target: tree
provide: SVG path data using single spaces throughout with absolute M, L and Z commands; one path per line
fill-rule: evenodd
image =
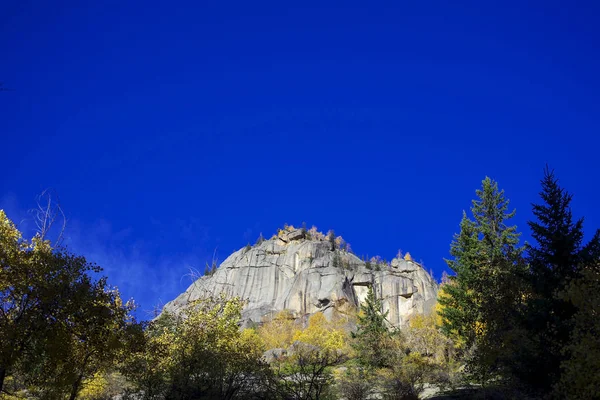
M 71 301 L 67 295 L 72 286 L 86 277 L 88 272 L 99 272 L 98 268 L 87 263 L 81 258 L 54 252 L 49 243 L 36 236 L 30 241 L 24 240 L 21 234 L 1 209 L 0 211 L 0 262 L 1 266 L 0 283 L 0 299 L 2 304 L 0 326 L 0 390 L 2 390 L 4 379 L 25 361 L 25 355 L 40 353 L 40 346 L 48 344 L 44 334 L 51 330 L 50 322 L 60 321 L 59 311 Z
M 465 347 L 471 347 L 475 341 L 475 330 L 479 317 L 477 299 L 473 288 L 477 285 L 477 279 L 476 260 L 479 240 L 474 222 L 469 219 L 464 211 L 460 226 L 460 233 L 455 235 L 450 252 L 454 259 L 446 260 L 448 265 L 455 275 L 449 277 L 449 282 L 444 288 L 444 292 L 438 300 L 442 307 L 441 314 L 443 321 L 442 329 L 449 337 L 465 343 Z
M 581 320 L 586 318 L 581 312 L 576 316 L 582 305 L 577 293 L 585 292 L 593 277 L 589 272 L 582 275 L 585 268 L 594 269 L 600 259 L 600 231 L 597 231 L 591 241 L 584 245 L 583 218 L 574 221 L 571 208 L 572 195 L 560 186 L 552 170 L 546 166 L 541 184 L 541 204 L 533 204 L 533 213 L 537 220 L 528 222 L 535 242 L 527 247 L 532 293 L 529 300 L 524 325 L 528 338 L 523 344 L 520 357 L 514 364 L 516 374 L 528 385 L 541 392 L 549 392 L 554 384 L 560 379 L 561 367 L 569 359 L 569 342 L 579 335 L 573 329 Z
M 52 397 L 58 397 L 63 393 L 67 393 L 70 400 L 75 400 L 83 387 L 97 375 L 110 371 L 116 361 L 123 353 L 128 351 L 127 344 L 137 329 L 135 321 L 130 315 L 134 307 L 131 302 L 123 303 L 118 291 L 107 286 L 106 277 L 93 282 L 88 276 L 69 287 L 68 296 L 70 301 L 58 314 L 58 323 L 52 324 L 44 335 L 46 343 L 38 357 L 34 357 L 29 382 L 41 392 Z
M 331 247 L 330 251 L 335 251 L 337 247 L 336 240 L 335 232 L 332 230 L 330 230 L 327 235 L 327 237 L 330 243 Z
M 415 352 L 420 354 L 425 357 L 430 358 L 434 363 L 443 364 L 449 351 L 450 343 L 448 339 L 443 335 L 437 322 L 438 317 L 433 309 L 429 315 L 419 314 L 412 317 L 409 322 L 406 332 L 406 343 L 411 352 Z
M 330 388 L 333 382 L 332 367 L 346 360 L 349 352 L 347 334 L 340 323 L 328 321 L 321 312 L 313 314 L 309 319 L 307 327 L 303 330 L 299 329 L 294 333 L 293 342 L 283 357 L 276 359 L 271 365 L 276 381 L 271 390 L 277 393 L 283 398 L 302 399 L 318 399 L 323 398 Z
M 335 268 L 341 268 L 343 267 L 343 263 L 340 253 L 339 255 L 339 251 L 334 251 L 333 257 L 332 260 L 332 266 Z
M 308 326 L 303 330 L 297 330 L 294 334 L 293 340 L 305 343 L 319 348 L 323 350 L 328 350 L 338 352 L 349 353 L 348 342 L 348 336 L 340 320 L 337 322 L 328 321 L 322 312 L 318 312 L 309 317 Z
M 573 305 L 576 310 L 570 321 L 572 328 L 569 339 L 562 353 L 564 357 L 560 366 L 560 379 L 555 385 L 553 389 L 558 398 L 596 399 L 600 383 L 600 337 L 600 319 L 598 313 L 600 309 L 600 264 L 587 266 L 582 272 L 581 270 L 580 276 L 572 281 L 561 295 L 562 299 Z
M 51 397 L 60 397 L 64 393 L 70 393 L 71 398 L 75 398 L 85 377 L 93 375 L 112 360 L 117 348 L 115 340 L 131 322 L 129 318 L 130 304 L 123 305 L 117 292 L 107 287 L 105 278 L 93 279 L 91 274 L 101 272 L 99 267 L 86 261 L 84 257 L 74 255 L 63 249 L 53 249 L 48 241 L 37 235 L 30 241 L 26 240 L 0 209 L 0 313 L 0 390 L 2 390 L 5 378 L 10 375 L 19 376 L 20 381 L 34 385 L 34 389 L 46 393 Z
M 388 312 L 382 313 L 382 307 L 381 300 L 377 298 L 372 287 L 370 285 L 365 301 L 361 304 L 359 314 L 357 318 L 357 330 L 351 334 L 354 340 L 353 346 L 356 352 L 359 363 L 366 367 L 384 367 L 390 365 L 393 356 L 394 346 L 394 335 L 388 328 L 386 324 L 386 320 Z
M 286 356 L 281 359 L 275 360 L 271 367 L 273 371 L 275 380 L 268 391 L 284 399 L 305 400 L 318 400 L 327 396 L 333 382 L 332 368 L 345 360 L 345 356 L 341 352 L 324 349 L 302 342 L 295 342 L 290 348 Z
M 55 230 L 53 229 L 58 223 L 58 228 L 53 243 L 53 247 L 58 247 L 61 245 L 67 222 L 66 216 L 63 210 L 57 193 L 51 189 L 45 189 L 37 198 L 37 203 L 35 208 L 29 211 L 33 216 L 37 231 L 37 235 L 42 241 L 49 240 L 49 236 Z
M 360 366 L 348 365 L 344 371 L 336 371 L 337 390 L 342 397 L 348 400 L 367 400 L 373 398 L 372 396 L 376 393 L 376 376 Z
M 471 209 L 473 219 L 468 218 L 465 212 L 460 225 L 462 231 L 454 237 L 450 252 L 454 259 L 447 260 L 448 265 L 456 274 L 450 277 L 450 284 L 445 287 L 445 293 L 439 300 L 442 305 L 443 330 L 450 336 L 458 337 L 465 345 L 470 354 L 467 361 L 467 367 L 476 379 L 484 383 L 494 373 L 501 373 L 506 366 L 503 359 L 507 348 L 515 345 L 515 332 L 513 327 L 524 306 L 525 293 L 524 278 L 526 269 L 523 260 L 523 247 L 519 246 L 519 234 L 515 227 L 506 224 L 515 215 L 515 211 L 508 212 L 509 203 L 495 181 L 485 177 L 482 183 L 482 188 L 476 191 L 477 199 L 473 201 Z
M 383 383 L 383 399 L 388 400 L 418 400 L 421 392 L 423 391 L 425 382 L 428 376 L 434 368 L 431 361 L 417 352 L 412 352 L 407 355 L 400 355 L 397 362 L 394 365 L 387 369 L 379 371 L 379 376 Z
M 277 349 L 278 355 L 270 361 L 273 374 L 268 382 L 269 391 L 282 398 L 289 399 L 316 399 L 323 398 L 330 388 L 333 381 L 332 367 L 347 359 L 351 350 L 348 344 L 348 335 L 344 325 L 344 319 L 328 321 L 323 313 L 319 312 L 312 315 L 308 320 L 308 325 L 303 329 L 295 322 L 291 312 L 284 310 L 276 315 L 273 319 L 265 322 L 258 330 L 259 335 L 268 349 Z
M 152 323 L 146 333 L 146 342 L 145 351 L 132 355 L 126 364 L 123 371 L 133 382 L 146 399 L 161 398 L 187 399 L 192 398 L 217 398 L 224 399 L 245 398 L 260 387 L 258 383 L 268 369 L 262 360 L 263 347 L 256 332 L 249 329 L 241 331 L 239 327 L 243 302 L 238 298 L 228 299 L 224 296 L 203 298 L 191 303 L 178 315 L 164 313 Z
M 573 196 L 564 189 L 560 187 L 553 171 L 546 167 L 543 178 L 541 182 L 542 190 L 540 194 L 543 204 L 533 204 L 533 213 L 537 220 L 528 222 L 532 232 L 532 236 L 537 244 L 528 246 L 528 260 L 531 267 L 532 277 L 535 282 L 536 293 L 546 298 L 554 296 L 556 291 L 565 288 L 573 278 L 577 277 L 583 264 L 597 258 L 600 253 L 600 235 L 598 231 L 594 237 L 587 245 L 583 246 L 583 217 L 574 222 L 570 205 Z
M 297 325 L 294 317 L 291 311 L 287 310 L 282 310 L 276 314 L 273 318 L 266 320 L 258 329 L 258 333 L 264 344 L 266 349 L 271 349 L 280 348 L 287 349 L 293 342 L 297 329 Z

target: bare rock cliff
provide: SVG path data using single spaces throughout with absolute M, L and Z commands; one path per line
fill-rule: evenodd
M 404 323 L 412 314 L 429 312 L 436 299 L 438 287 L 435 281 L 417 262 L 395 258 L 390 264 L 368 265 L 353 254 L 340 249 L 332 250 L 332 244 L 325 240 L 307 240 L 302 231 L 297 230 L 263 242 L 250 248 L 243 248 L 230 255 L 212 275 L 199 278 L 183 293 L 163 307 L 166 311 L 176 312 L 189 302 L 203 296 L 224 293 L 231 296 L 238 296 L 247 301 L 243 314 L 244 323 L 260 322 L 265 317 L 285 309 L 290 310 L 299 318 L 318 312 L 324 312 L 327 317 L 337 312 L 344 313 L 364 300 L 369 286 L 373 287 L 377 296 L 382 298 L 384 311 L 389 311 L 388 320 L 393 325 L 398 326 Z

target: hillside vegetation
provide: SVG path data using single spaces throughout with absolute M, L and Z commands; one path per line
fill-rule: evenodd
M 534 242 L 521 244 L 520 234 L 511 221 L 515 214 L 497 183 L 486 177 L 477 193 L 469 214 L 464 211 L 459 231 L 451 241 L 448 266 L 454 273 L 442 280 L 436 305 L 428 314 L 413 315 L 402 327 L 390 324 L 381 300 L 371 286 L 359 307 L 328 318 L 321 312 L 311 313 L 309 318 L 299 318 L 287 309 L 241 329 L 244 299 L 223 294 L 201 297 L 174 312 L 164 311 L 153 321 L 135 321 L 133 302 L 123 302 L 118 291 L 101 274 L 101 268 L 47 240 L 45 230 L 26 240 L 5 213 L 0 210 L 0 399 L 8 399 L 214 399 L 417 399 L 437 391 L 439 398 L 488 398 L 597 399 L 600 381 L 600 229 L 585 243 L 582 220 L 574 218 L 571 208 L 572 195 L 561 187 L 553 172 L 547 169 L 541 183 L 540 199 L 532 206 L 535 219 L 529 222 Z M 328 241 L 333 249 L 351 253 L 351 247 L 341 237 L 303 228 L 303 233 L 313 240 Z M 377 258 L 367 261 L 370 268 L 381 268 L 387 264 Z M 207 268 L 206 275 L 215 274 L 216 265 Z M 296 230 L 286 226 L 278 235 Z

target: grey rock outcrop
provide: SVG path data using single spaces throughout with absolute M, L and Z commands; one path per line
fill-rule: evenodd
M 318 312 L 324 312 L 328 318 L 335 313 L 345 313 L 357 306 L 366 296 L 369 286 L 373 287 L 377 296 L 381 298 L 384 311 L 389 311 L 388 318 L 391 325 L 400 326 L 413 314 L 428 312 L 435 302 L 438 286 L 432 277 L 417 263 L 395 258 L 390 265 L 379 265 L 369 270 L 364 262 L 351 253 L 341 250 L 332 251 L 330 242 L 323 240 L 308 240 L 302 232 L 293 231 L 263 242 L 251 248 L 243 248 L 230 255 L 212 275 L 199 278 L 183 293 L 165 305 L 164 310 L 176 312 L 189 302 L 204 296 L 224 293 L 230 296 L 238 296 L 247 301 L 242 317 L 246 325 L 263 319 L 285 309 L 292 311 L 295 317 L 303 317 Z

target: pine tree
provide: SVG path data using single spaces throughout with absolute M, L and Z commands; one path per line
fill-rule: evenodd
M 533 204 L 533 213 L 537 220 L 528 222 L 537 246 L 528 245 L 529 261 L 534 279 L 536 292 L 549 299 L 556 290 L 564 287 L 568 281 L 577 275 L 581 255 L 583 235 L 583 218 L 574 222 L 570 206 L 572 195 L 559 186 L 553 172 L 546 167 L 542 181 L 542 190 L 540 194 L 544 204 Z
M 478 277 L 476 260 L 479 243 L 475 225 L 467 216 L 464 211 L 460 226 L 460 233 L 455 235 L 451 247 L 450 253 L 455 259 L 446 260 L 449 267 L 456 275 L 449 277 L 449 282 L 445 287 L 445 296 L 439 298 L 439 302 L 443 306 L 442 313 L 443 322 L 442 330 L 450 337 L 457 341 L 464 343 L 466 347 L 472 346 L 475 340 L 475 327 L 479 318 L 477 302 L 473 288 L 477 286 Z
M 338 251 L 335 251 L 333 257 L 332 262 L 332 266 L 335 268 L 341 268 L 343 265 L 343 263 L 340 255 Z
M 332 230 L 331 229 L 328 233 L 328 239 L 331 245 L 331 251 L 335 251 L 336 247 L 337 247 L 336 244 L 335 238 L 336 240 L 335 232 Z
M 355 340 L 354 345 L 359 361 L 363 366 L 372 367 L 380 367 L 389 366 L 391 358 L 390 349 L 392 334 L 386 324 L 388 312 L 382 312 L 382 305 L 381 300 L 377 298 L 372 287 L 370 285 L 365 302 L 361 303 L 357 324 L 357 330 L 351 334 Z
M 516 321 L 523 306 L 523 280 L 525 269 L 522 258 L 523 248 L 519 246 L 519 234 L 515 226 L 510 226 L 506 223 L 515 216 L 515 211 L 508 212 L 509 201 L 504 197 L 504 191 L 499 190 L 496 182 L 486 177 L 482 183 L 482 188 L 476 191 L 477 199 L 472 202 L 472 220 L 464 213 L 460 226 L 461 230 L 454 238 L 450 252 L 453 258 L 446 261 L 455 274 L 445 288 L 445 295 L 439 299 L 442 306 L 443 331 L 456 341 L 462 343 L 471 356 L 466 360 L 468 368 L 475 378 L 483 382 L 490 378 L 492 373 L 501 373 L 505 351 L 513 337 L 511 321 Z
M 571 208 L 572 195 L 559 185 L 553 171 L 546 167 L 541 183 L 542 189 L 540 193 L 542 204 L 533 204 L 533 211 L 537 220 L 529 222 L 535 244 L 527 246 L 531 284 L 533 292 L 528 305 L 525 327 L 529 338 L 520 358 L 515 364 L 515 374 L 521 377 L 525 383 L 542 392 L 548 392 L 559 379 L 561 372 L 561 365 L 569 355 L 565 349 L 572 335 L 572 320 L 577 311 L 577 307 L 563 295 L 572 283 L 582 279 L 581 273 L 584 267 L 596 264 L 600 258 L 600 232 L 598 232 L 588 244 L 583 245 L 583 218 L 574 221 Z

